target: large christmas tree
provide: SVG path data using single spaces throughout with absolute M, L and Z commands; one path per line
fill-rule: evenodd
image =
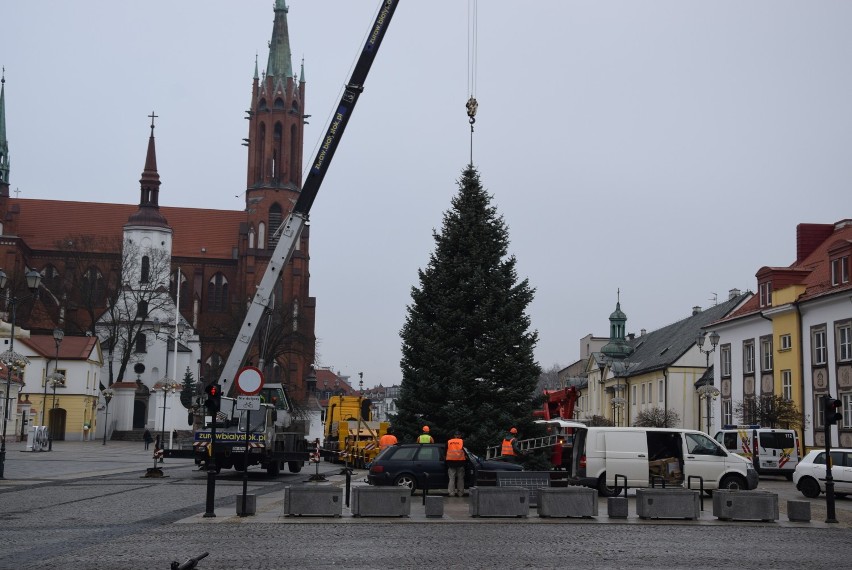
M 393 422 L 401 441 L 413 441 L 424 425 L 428 425 L 436 441 L 445 441 L 460 429 L 468 448 L 481 454 L 489 445 L 497 445 L 510 427 L 518 427 L 521 437 L 531 432 L 533 392 L 541 369 L 532 356 L 538 334 L 530 329 L 530 319 L 525 312 L 535 293 L 526 280 L 518 282 L 515 257 L 508 255 L 508 229 L 491 202 L 491 197 L 482 187 L 478 171 L 471 164 L 464 171 L 450 210 L 445 213 L 441 232 L 434 232 L 436 247 L 425 270 L 419 270 L 420 287 L 412 287 L 412 300 L 402 332 L 402 382 L 397 414 Z

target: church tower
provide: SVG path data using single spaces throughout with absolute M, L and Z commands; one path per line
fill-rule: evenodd
M 5 110 L 5 70 L 3 70 L 0 80 L 0 198 L 8 198 L 9 194 L 9 172 L 10 168 L 8 143 L 6 137 Z
M 284 0 L 275 0 L 274 20 L 266 68 L 260 74 L 256 57 L 253 79 L 251 105 L 248 112 L 249 132 L 245 143 L 248 148 L 246 199 L 246 226 L 243 231 L 242 249 L 246 279 L 243 291 L 248 301 L 261 279 L 278 239 L 277 231 L 292 210 L 301 190 L 302 176 L 305 93 L 304 68 L 302 63 L 299 77 L 293 70 L 287 18 L 289 10 Z M 266 382 L 283 383 L 293 398 L 304 398 L 306 379 L 314 362 L 315 344 L 314 318 L 315 300 L 309 293 L 308 243 L 309 227 L 305 227 L 288 267 L 281 272 L 283 278 L 274 289 L 274 313 L 279 334 L 272 335 L 280 341 L 277 347 L 260 347 L 266 354 L 264 361 Z

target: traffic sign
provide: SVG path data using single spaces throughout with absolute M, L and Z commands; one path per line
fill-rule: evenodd
M 237 395 L 236 408 L 238 410 L 245 410 L 256 411 L 260 410 L 261 400 L 260 396 L 249 396 Z
M 239 392 L 245 395 L 254 395 L 259 394 L 264 384 L 264 380 L 262 372 L 256 367 L 248 366 L 242 368 L 237 374 L 235 380 L 236 387 Z

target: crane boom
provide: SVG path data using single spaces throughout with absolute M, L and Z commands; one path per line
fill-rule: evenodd
M 244 362 L 256 334 L 258 325 L 270 302 L 274 286 L 289 262 L 308 217 L 311 208 L 345 129 L 364 86 L 365 81 L 385 34 L 399 0 L 383 0 L 366 42 L 328 128 L 292 211 L 278 229 L 280 236 L 256 291 L 219 379 L 220 384 L 225 385 L 234 378 Z

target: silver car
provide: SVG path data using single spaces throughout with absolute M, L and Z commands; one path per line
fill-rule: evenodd
M 793 475 L 793 481 L 796 487 L 805 497 L 814 498 L 825 492 L 826 464 L 826 455 L 824 450 L 812 450 L 797 465 Z M 835 495 L 842 498 L 852 493 L 852 449 L 846 448 L 831 449 L 832 468 L 831 469 L 834 482 Z

